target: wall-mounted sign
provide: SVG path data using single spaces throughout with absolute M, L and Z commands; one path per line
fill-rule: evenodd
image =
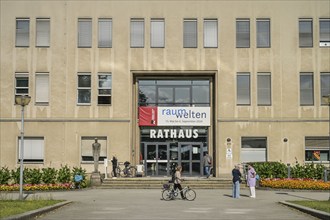
M 210 107 L 159 107 L 153 106 L 155 107 L 139 107 L 139 126 L 210 126 Z
M 170 139 L 177 138 L 198 138 L 198 129 L 150 129 L 150 138 L 172 138 Z

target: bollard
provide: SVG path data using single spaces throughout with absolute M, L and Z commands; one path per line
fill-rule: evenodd
M 326 166 L 324 169 L 324 182 L 325 182 L 329 181 L 327 180 L 328 172 Z
M 290 163 L 287 163 L 288 174 L 288 178 L 291 178 L 291 168 Z

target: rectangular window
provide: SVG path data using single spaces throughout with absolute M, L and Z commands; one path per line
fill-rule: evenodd
M 330 19 L 321 19 L 319 20 L 320 28 L 320 47 L 330 47 Z
M 236 22 L 236 47 L 239 48 L 249 48 L 250 46 L 250 20 L 248 19 L 237 19 Z
M 312 19 L 299 19 L 299 47 L 313 47 L 313 24 Z
M 218 21 L 215 19 L 205 19 L 204 22 L 204 47 L 207 48 L 217 48 L 218 46 Z
M 81 74 L 79 75 L 78 76 L 78 104 L 90 104 L 91 102 L 91 75 L 89 74 Z
M 48 18 L 37 18 L 36 23 L 36 46 L 39 47 L 49 47 L 50 45 L 50 19 Z
M 24 137 L 24 142 L 23 157 L 23 161 L 24 163 L 35 162 L 39 162 L 39 163 L 44 161 L 44 138 L 42 137 Z M 21 158 L 21 152 L 20 154 L 21 148 L 21 139 L 19 136 L 18 141 L 18 162 L 20 162 Z
M 19 18 L 17 19 L 16 20 L 16 47 L 29 47 L 29 27 L 30 21 L 28 18 L 22 19 L 24 18 Z
M 257 48 L 270 48 L 270 20 L 268 19 L 257 19 Z
M 36 97 L 35 99 L 37 104 L 48 104 L 49 102 L 49 74 L 47 73 L 37 73 L 36 76 Z
M 86 19 L 78 19 L 78 47 L 81 48 L 88 48 L 92 47 L 92 19 Z
M 81 137 L 81 154 L 82 162 L 92 162 L 94 161 L 92 147 L 93 143 L 95 143 L 95 137 Z M 102 161 L 102 163 L 107 156 L 107 137 L 97 137 L 98 144 L 99 142 L 100 144 L 100 154 L 99 161 Z
M 131 48 L 143 48 L 144 46 L 144 20 L 142 19 L 131 19 L 131 35 L 130 33 Z
M 265 137 L 242 137 L 241 142 L 241 155 L 240 162 L 266 162 L 267 160 L 267 138 Z
M 15 86 L 15 96 L 28 95 L 29 95 L 29 78 L 28 73 L 16 73 L 15 76 L 16 85 Z
M 98 34 L 98 47 L 101 48 L 111 48 L 112 46 L 112 19 L 102 18 L 101 17 L 98 21 L 98 29 L 99 27 Z
M 314 95 L 313 78 L 313 73 L 300 73 L 300 105 L 314 105 Z
M 329 137 L 305 137 L 305 161 L 328 161 L 330 160 L 329 151 Z
M 197 20 L 195 19 L 185 19 L 184 22 L 183 39 L 183 44 L 184 48 L 197 48 Z
M 325 103 L 325 102 L 322 98 L 324 96 L 328 96 L 330 93 L 330 73 L 321 73 L 321 100 L 322 105 L 327 105 L 327 103 Z
M 164 19 L 151 19 L 151 47 L 154 48 L 164 48 L 165 46 L 165 24 Z
M 250 105 L 250 74 L 248 73 L 238 73 L 237 76 L 237 105 Z
M 112 83 L 112 78 L 111 74 L 103 74 L 103 73 L 98 75 L 98 104 L 101 104 L 110 105 L 111 103 Z
M 258 100 L 258 105 L 271 105 L 271 77 L 270 73 L 258 73 L 257 78 L 257 83 L 258 89 L 257 87 L 258 93 L 257 92 Z

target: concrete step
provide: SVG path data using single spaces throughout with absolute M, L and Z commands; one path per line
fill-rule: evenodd
M 170 177 L 158 178 L 154 178 L 143 177 L 139 178 L 126 178 L 108 179 L 104 179 L 101 185 L 96 188 L 109 189 L 161 189 L 163 185 L 169 181 Z M 225 178 L 191 178 L 187 177 L 182 183 L 183 186 L 189 186 L 195 189 L 232 189 L 232 184 L 231 179 Z M 242 184 L 241 187 L 245 188 L 245 184 Z

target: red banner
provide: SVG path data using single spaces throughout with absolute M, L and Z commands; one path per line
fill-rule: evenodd
M 157 107 L 155 106 L 151 107 L 139 107 L 139 126 L 157 126 Z

